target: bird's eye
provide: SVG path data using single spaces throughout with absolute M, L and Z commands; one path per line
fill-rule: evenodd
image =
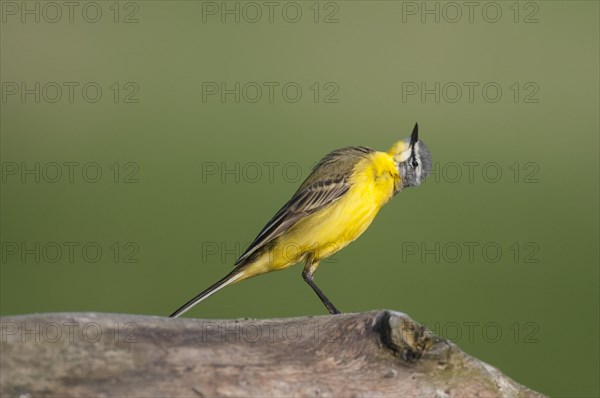
M 413 168 L 417 168 L 419 165 L 419 163 L 415 160 L 413 160 L 411 164 Z

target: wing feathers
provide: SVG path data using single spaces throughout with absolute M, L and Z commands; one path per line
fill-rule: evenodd
M 323 158 L 315 167 L 312 172 L 289 201 L 282 207 L 260 232 L 253 242 L 234 264 L 239 266 L 251 259 L 253 254 L 259 251 L 294 225 L 301 219 L 334 202 L 343 196 L 350 188 L 349 180 L 355 164 L 374 150 L 364 147 L 347 147 L 332 152 Z

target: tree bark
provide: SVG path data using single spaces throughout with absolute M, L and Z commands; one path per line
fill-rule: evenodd
M 259 320 L 229 320 L 173 319 L 161 317 L 90 313 L 38 314 L 1 318 L 0 396 L 134 397 L 285 396 L 340 397 L 390 396 L 397 397 L 543 397 L 537 393 L 513 381 L 495 368 L 464 353 L 454 344 L 433 334 L 401 313 L 390 311 L 372 312 L 328 316 Z

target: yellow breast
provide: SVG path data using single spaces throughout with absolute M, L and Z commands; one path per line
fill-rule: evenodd
M 317 261 L 333 254 L 341 249 L 357 238 L 367 229 L 382 206 L 393 196 L 395 187 L 400 183 L 400 178 L 391 156 L 381 152 L 375 152 L 359 162 L 354 168 L 350 181 L 351 186 L 349 191 L 337 201 L 300 221 L 281 238 L 278 245 L 269 255 L 270 266 L 276 269 L 285 268 L 300 261 L 309 256 Z

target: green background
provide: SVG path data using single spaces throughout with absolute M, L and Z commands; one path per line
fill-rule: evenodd
M 298 2 L 303 13 L 298 23 L 284 21 L 279 4 L 270 23 L 266 14 L 256 23 L 208 15 L 204 23 L 202 2 L 140 1 L 131 6 L 121 2 L 117 24 L 111 2 L 98 2 L 103 12 L 100 22 L 88 23 L 76 8 L 73 21 L 35 22 L 5 13 L 1 29 L 1 77 L 5 98 L 1 104 L 1 154 L 4 170 L 1 198 L 2 250 L 0 312 L 2 316 L 38 312 L 89 311 L 165 315 L 229 271 L 237 255 L 289 197 L 319 158 L 334 148 L 358 144 L 385 151 L 394 141 L 409 135 L 415 120 L 439 167 L 422 187 L 402 192 L 382 210 L 368 231 L 357 241 L 321 265 L 316 274 L 316 282 L 342 311 L 352 312 L 386 308 L 402 311 L 455 341 L 468 352 L 488 362 L 525 385 L 552 396 L 598 396 L 599 286 L 598 264 L 599 6 L 597 1 L 543 1 L 517 4 L 520 12 L 515 23 L 514 2 L 496 2 L 503 14 L 496 24 L 484 20 L 480 2 L 470 23 L 465 6 L 462 18 L 452 24 L 453 10 L 440 7 L 440 23 L 402 12 L 409 5 L 393 1 L 320 3 L 318 22 L 314 21 L 314 2 Z M 185 316 L 213 318 L 286 317 L 326 313 L 320 302 L 300 276 L 300 265 L 286 271 L 265 275 L 226 289 L 194 308 Z M 7 95 L 7 82 L 45 85 L 49 82 L 97 82 L 104 91 L 99 102 L 89 103 L 76 88 L 72 104 L 65 91 L 58 103 L 49 102 L 52 86 L 37 104 L 32 96 Z M 85 182 L 78 167 L 71 184 L 65 171 L 57 183 L 7 173 L 7 166 L 55 162 L 98 163 L 104 172 L 97 183 Z M 203 82 L 280 83 L 270 103 L 267 90 L 256 104 L 229 94 L 222 103 L 218 95 L 202 98 Z M 54 252 L 42 253 L 38 263 L 32 255 L 10 254 L 9 246 L 78 242 L 71 262 L 66 248 L 57 262 L 49 262 Z M 430 89 L 440 81 L 440 98 L 405 95 L 407 84 L 425 82 Z M 303 94 L 295 104 L 284 99 L 280 88 L 290 81 L 300 85 Z M 99 262 L 85 261 L 80 248 L 89 241 L 103 248 Z M 471 102 L 465 89 L 456 103 L 450 83 L 478 82 Z M 502 98 L 493 103 L 482 96 L 481 87 L 491 81 L 502 88 Z M 471 181 L 462 162 L 478 162 Z M 316 103 L 310 86 L 317 81 L 322 89 Z M 123 103 L 132 86 L 138 103 Z M 338 89 L 332 104 L 323 100 L 333 87 Z M 478 244 L 470 260 L 464 242 Z M 497 246 L 503 250 L 497 262 L 489 261 Z M 118 102 L 109 86 L 120 83 Z M 131 11 L 138 23 L 122 23 Z M 333 11 L 337 23 L 322 22 Z M 436 7 L 435 2 L 417 3 L 415 7 Z M 125 262 L 123 256 L 134 251 L 134 262 Z M 117 183 L 111 165 L 119 163 Z M 133 169 L 135 182 L 123 182 Z M 456 245 L 465 249 L 456 261 Z M 271 179 L 267 162 L 275 162 Z M 515 102 L 514 82 L 521 88 Z M 216 255 L 206 251 L 224 245 Z M 421 249 L 437 251 L 439 259 Z M 481 247 L 492 247 L 485 258 Z M 494 183 L 497 168 L 503 175 Z M 217 175 L 205 173 L 216 166 Z M 405 250 L 417 247 L 415 256 Z

